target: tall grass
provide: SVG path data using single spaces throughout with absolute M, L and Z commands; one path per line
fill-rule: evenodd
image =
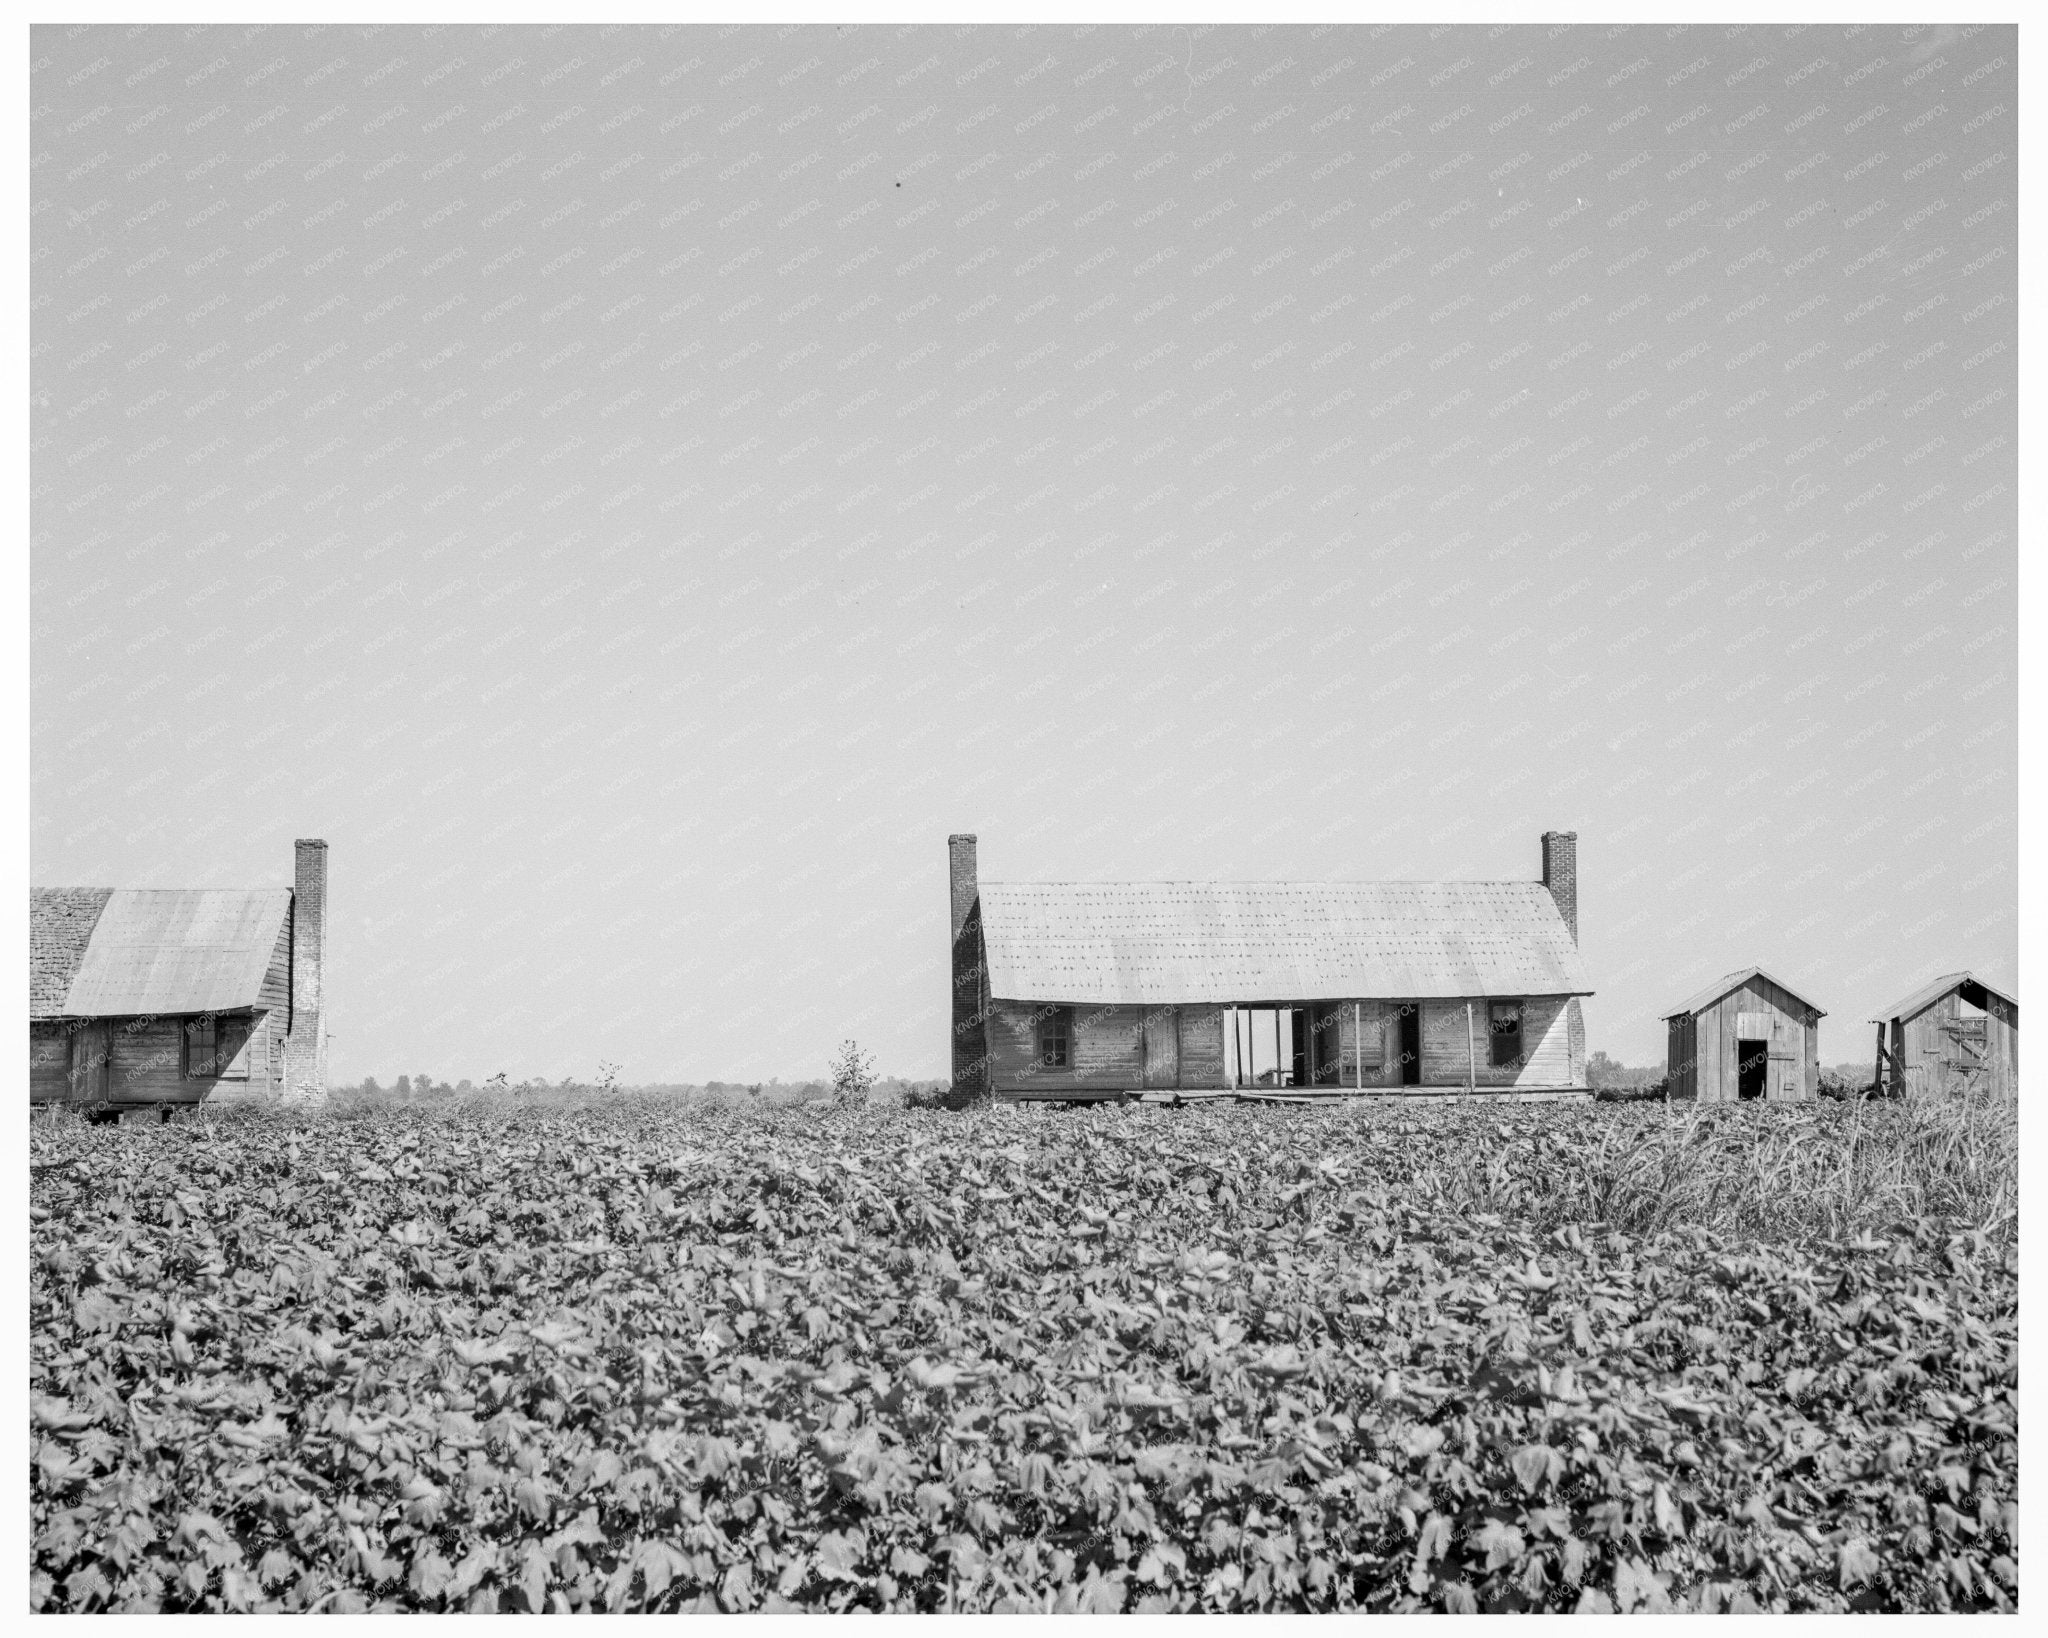
M 1611 1108 L 1574 1111 L 1575 1117 L 1546 1127 L 1534 1144 L 1479 1145 L 1459 1162 L 1451 1145 L 1436 1172 L 1442 1195 L 1462 1208 L 1553 1227 L 1596 1220 L 1635 1234 L 1695 1225 L 1733 1236 L 1770 1240 L 1844 1239 L 1923 1221 L 2009 1243 L 2017 1232 L 2018 1137 L 2014 1107 L 1980 1100 L 1926 1099 L 1917 1101 Z

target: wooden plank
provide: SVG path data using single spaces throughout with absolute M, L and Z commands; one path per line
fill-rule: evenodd
M 1150 1087 L 1177 1086 L 1179 1078 L 1178 1047 L 1178 1007 L 1152 1007 L 1143 1009 L 1143 1085 Z
M 1199 1089 L 1222 1088 L 1226 1081 L 1224 1029 L 1224 1009 L 1219 1005 L 1205 1004 L 1183 1008 L 1179 1022 L 1183 1088 Z
M 73 1032 L 62 1023 L 32 1021 L 30 1029 L 30 1089 L 32 1102 L 68 1102 L 71 1093 L 70 1076 Z
M 114 1102 L 200 1101 L 211 1081 L 187 1081 L 183 1074 L 183 1034 L 181 1021 L 173 1019 L 124 1020 L 112 1030 L 107 1094 Z

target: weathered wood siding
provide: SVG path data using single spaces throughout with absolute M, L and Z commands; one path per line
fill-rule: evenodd
M 1695 1020 L 1690 1014 L 1667 1019 L 1667 1070 L 1668 1096 L 1674 1100 L 1696 1098 L 1699 1082 L 1696 1061 L 1696 1035 Z
M 260 1085 L 267 1094 L 283 1091 L 289 1031 L 293 1019 L 291 986 L 293 953 L 294 917 L 288 910 L 280 929 L 279 937 L 259 991 L 258 1003 L 262 1013 L 261 1026 L 252 1045 L 249 1085 L 252 1090 Z
M 1223 1009 L 1214 1004 L 1195 1004 L 1180 1008 L 1181 1086 L 1187 1089 L 1216 1089 L 1227 1085 Z
M 223 1063 L 230 1073 L 216 1077 L 188 1077 L 185 1073 L 185 1018 L 120 1019 L 82 1025 L 69 1052 L 74 1099 L 120 1103 L 198 1102 L 215 1095 L 236 1100 L 269 1094 L 273 1072 L 282 1059 L 264 1015 L 224 1015 L 218 1019 Z M 95 1053 L 94 1038 L 104 1041 L 105 1072 L 97 1091 L 87 1086 L 78 1061 Z
M 1938 1095 L 1945 1090 L 1947 1044 L 1944 1029 L 1957 1017 L 1956 995 L 1950 991 L 1914 1017 L 1902 1020 L 1904 1049 L 1902 1055 L 1907 1095 L 1916 1097 Z
M 1983 1014 L 1966 1013 L 1957 991 L 1950 991 L 1910 1018 L 1892 1024 L 1890 1045 L 1903 1071 L 1905 1091 L 1912 1096 L 1943 1096 L 1964 1092 L 2002 1098 L 2012 1098 L 2017 1088 L 2017 1009 L 2000 997 L 1986 993 Z M 1981 1062 L 1955 1035 L 1966 1019 L 1975 1027 L 1966 1029 L 1970 1047 L 1981 1046 Z M 1974 1072 L 1966 1072 L 1965 1065 L 1976 1065 Z
M 1155 1089 L 1176 1087 L 1179 1070 L 1176 1009 L 1170 1007 L 1150 1007 L 1143 1010 L 1143 1078 L 1145 1087 Z
M 278 1099 L 285 1090 L 284 1082 L 286 1033 L 275 1009 L 246 1018 L 222 1018 L 224 1038 L 231 1047 L 237 1032 L 246 1030 L 246 1042 L 230 1066 L 239 1070 L 246 1066 L 246 1074 L 240 1078 L 224 1077 L 212 1082 L 187 1081 L 186 1085 L 197 1087 L 208 1102 L 259 1103 Z
M 69 1080 L 73 1031 L 63 1024 L 50 1022 L 32 1022 L 30 1037 L 30 1090 L 32 1103 L 62 1101 L 68 1100 L 70 1089 Z
M 1339 1021 L 1342 1080 L 1344 1087 L 1369 1089 L 1399 1084 L 1397 1029 L 1394 1020 L 1394 1006 L 1382 1001 L 1362 1001 L 1339 1008 Z
M 1135 1089 L 1142 1086 L 1142 1008 L 1118 1006 L 1078 1006 L 1072 1007 L 1068 1065 L 1063 1069 L 1044 1069 L 1037 1062 L 1038 1025 L 1044 1006 L 996 1000 L 991 1006 L 988 1028 L 989 1050 L 996 1090 L 1048 1094 L 1059 1092 L 1092 1093 Z
M 1094 1095 L 1143 1089 L 1213 1090 L 1229 1085 L 1225 1009 L 1216 1004 L 1173 1007 L 1073 1006 L 1069 1067 L 1063 1070 L 1042 1069 L 1037 1062 L 1038 1025 L 1044 1005 L 999 999 L 988 1003 L 987 1038 L 992 1087 L 1000 1094 L 1033 1096 Z M 1523 999 L 1522 1062 L 1496 1067 L 1490 1063 L 1490 1017 L 1485 1000 L 1473 1002 L 1472 1051 L 1480 1090 L 1583 1088 L 1583 1064 L 1575 1061 L 1568 997 Z M 1357 1089 L 1362 1079 L 1364 1090 L 1396 1088 L 1401 1084 L 1395 1002 L 1320 1003 L 1310 1008 L 1311 1038 L 1320 1043 L 1334 1038 L 1340 1075 L 1316 1083 L 1332 1090 Z M 1427 1001 L 1420 1004 L 1424 1086 L 1463 1087 L 1468 1079 L 1467 1016 L 1464 1001 Z
M 1706 1102 L 1739 1102 L 1739 1049 L 1741 1014 L 1761 1015 L 1768 1028 L 1769 1065 L 1765 1097 L 1770 1101 L 1804 1101 L 1818 1095 L 1817 1013 L 1794 995 L 1760 975 L 1748 981 L 1697 1014 L 1692 1021 L 1696 1096 Z
M 1180 1007 L 1078 1006 L 1071 1008 L 1070 1064 L 1063 1070 L 1043 1069 L 1037 1063 L 1038 1024 L 1045 1005 L 993 999 L 988 1005 L 987 1038 L 992 1087 L 999 1095 L 1086 1096 L 1153 1088 L 1215 1089 L 1225 1084 L 1221 1008 L 1209 1005 Z
M 2018 1085 L 2018 1007 L 1998 996 L 1987 994 L 1985 1008 L 1987 1023 L 1987 1049 L 1991 1093 L 1999 1098 L 2011 1099 L 2016 1097 Z
M 1472 1004 L 1470 1053 L 1465 1000 L 1421 1002 L 1422 1086 L 1464 1086 L 1476 1062 L 1476 1086 L 1483 1089 L 1583 1087 L 1583 1064 L 1574 1062 L 1568 997 L 1523 998 L 1522 1061 L 1519 1066 L 1492 1066 L 1489 1000 L 1476 998 Z M 1400 1086 L 1398 1002 L 1364 1001 L 1342 1004 L 1338 1012 L 1343 1088 L 1372 1090 Z
M 207 1084 L 183 1079 L 182 1021 L 177 1019 L 127 1019 L 114 1022 L 108 1095 L 113 1102 L 198 1101 Z

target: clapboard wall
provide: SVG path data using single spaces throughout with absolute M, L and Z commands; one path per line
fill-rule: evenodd
M 1943 1095 L 1966 1092 L 2011 1099 L 2017 1088 L 2018 1027 L 2016 1006 L 2003 997 L 1977 987 L 1975 993 L 1982 998 L 1981 1019 L 1964 1009 L 1960 992 L 1952 988 L 1912 1016 L 1891 1021 L 1889 1046 L 1896 1064 L 1903 1068 L 1907 1095 Z M 1967 1018 L 1972 1026 L 1960 1039 L 1958 1033 Z
M 997 1000 L 988 1004 L 987 1051 L 993 1089 L 1001 1096 L 1099 1096 L 1139 1090 L 1213 1090 L 1229 1085 L 1225 1010 L 1214 1004 L 1175 1007 L 1073 1006 L 1069 1064 L 1063 1071 L 1038 1065 L 1038 1030 L 1047 1004 Z M 1468 1055 L 1466 1003 L 1461 1000 L 1420 1002 L 1423 1088 L 1465 1087 L 1474 1058 L 1478 1088 L 1540 1090 L 1584 1088 L 1584 1065 L 1574 1057 L 1568 997 L 1534 997 L 1523 1000 L 1522 1061 L 1513 1065 L 1491 1064 L 1489 1001 L 1472 1002 L 1472 1052 Z M 1397 1002 L 1319 1003 L 1313 1011 L 1336 1029 L 1341 1077 L 1319 1083 L 1332 1090 L 1397 1089 L 1401 1087 Z
M 1074 1005 L 1070 1010 L 1070 1060 L 1066 1069 L 1047 1069 L 1038 1064 L 1038 1031 L 1048 1004 L 995 1000 L 988 1003 L 987 1048 L 992 1088 L 998 1095 L 1020 1097 L 1101 1097 L 1141 1089 L 1213 1089 L 1225 1086 L 1222 1015 L 1218 1006 L 1149 1007 Z

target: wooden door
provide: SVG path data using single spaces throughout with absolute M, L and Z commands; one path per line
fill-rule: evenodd
M 105 1022 L 88 1022 L 80 1025 L 72 1036 L 68 1076 L 71 1101 L 98 1105 L 109 1098 L 112 1037 L 111 1025 Z
M 1172 1007 L 1152 1007 L 1143 1010 L 1141 1027 L 1143 1034 L 1143 1083 L 1146 1088 L 1172 1088 L 1179 1085 L 1179 1037 L 1177 1009 Z
M 1793 1021 L 1778 1013 L 1773 1018 L 1769 1039 L 1768 1098 L 1774 1101 L 1799 1101 L 1804 1093 L 1801 1053 L 1804 1032 Z

